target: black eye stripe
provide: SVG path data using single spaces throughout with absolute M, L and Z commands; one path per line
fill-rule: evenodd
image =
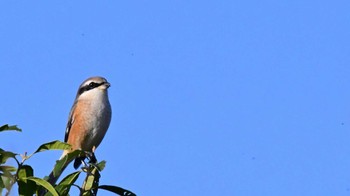
M 106 83 L 104 82 L 100 83 L 90 82 L 90 83 L 86 85 L 81 87 L 78 92 L 78 95 L 80 95 L 85 92 L 100 86 Z
M 96 87 L 99 85 L 97 83 L 93 82 L 89 83 L 89 85 L 87 87 L 91 89 Z

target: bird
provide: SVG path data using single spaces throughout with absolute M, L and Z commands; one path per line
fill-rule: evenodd
M 108 96 L 108 89 L 111 85 L 104 77 L 96 76 L 95 77 L 91 77 L 82 82 L 78 89 L 73 105 L 71 108 L 69 115 L 65 133 L 64 142 L 65 142 L 71 145 L 71 149 L 63 151 L 60 160 L 64 158 L 69 153 L 75 150 L 80 150 L 92 153 L 92 160 L 96 161 L 95 157 L 93 154 L 95 150 L 101 143 L 109 127 L 111 121 L 112 111 Z M 62 169 L 60 173 L 53 175 L 52 171 L 49 177 L 48 182 L 54 185 L 63 171 L 73 160 L 69 160 Z M 73 163 L 75 170 L 82 164 L 86 157 L 84 156 L 78 156 Z

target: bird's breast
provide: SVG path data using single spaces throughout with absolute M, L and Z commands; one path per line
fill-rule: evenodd
M 101 142 L 106 133 L 110 123 L 111 119 L 111 107 L 109 102 L 107 97 L 107 99 L 89 100 L 84 100 L 83 104 L 85 105 L 81 108 L 86 108 L 82 112 L 82 118 L 84 121 L 84 129 L 85 134 L 82 145 L 82 149 L 90 151 L 93 147 L 97 147 Z

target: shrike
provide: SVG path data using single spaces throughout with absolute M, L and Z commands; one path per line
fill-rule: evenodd
M 111 86 L 104 77 L 90 77 L 81 84 L 79 88 L 73 105 L 70 112 L 65 135 L 64 141 L 71 145 L 72 149 L 64 151 L 60 159 L 70 152 L 77 149 L 93 153 L 96 147 L 98 147 L 105 135 L 109 126 L 111 119 L 111 108 L 108 97 L 108 93 L 107 89 Z M 74 162 L 74 168 L 77 169 L 86 157 L 77 157 Z M 52 184 L 55 184 L 60 175 L 55 176 L 51 173 L 48 181 Z M 65 166 L 69 164 L 68 162 Z

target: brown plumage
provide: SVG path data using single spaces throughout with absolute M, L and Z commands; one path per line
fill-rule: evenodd
M 85 80 L 80 86 L 77 93 L 76 98 L 70 112 L 66 130 L 65 139 L 64 141 L 71 145 L 73 150 L 78 149 L 90 152 L 93 152 L 95 148 L 97 148 L 101 142 L 109 126 L 111 119 L 111 107 L 109 102 L 107 89 L 108 89 L 110 85 L 104 77 L 92 77 Z M 48 181 L 53 185 L 55 184 L 60 175 L 67 166 L 73 160 L 69 160 L 60 173 L 56 176 L 51 173 Z M 78 157 L 75 161 L 74 166 L 76 170 L 79 167 L 81 163 L 86 157 Z M 61 159 L 72 150 L 65 150 L 60 159 Z

